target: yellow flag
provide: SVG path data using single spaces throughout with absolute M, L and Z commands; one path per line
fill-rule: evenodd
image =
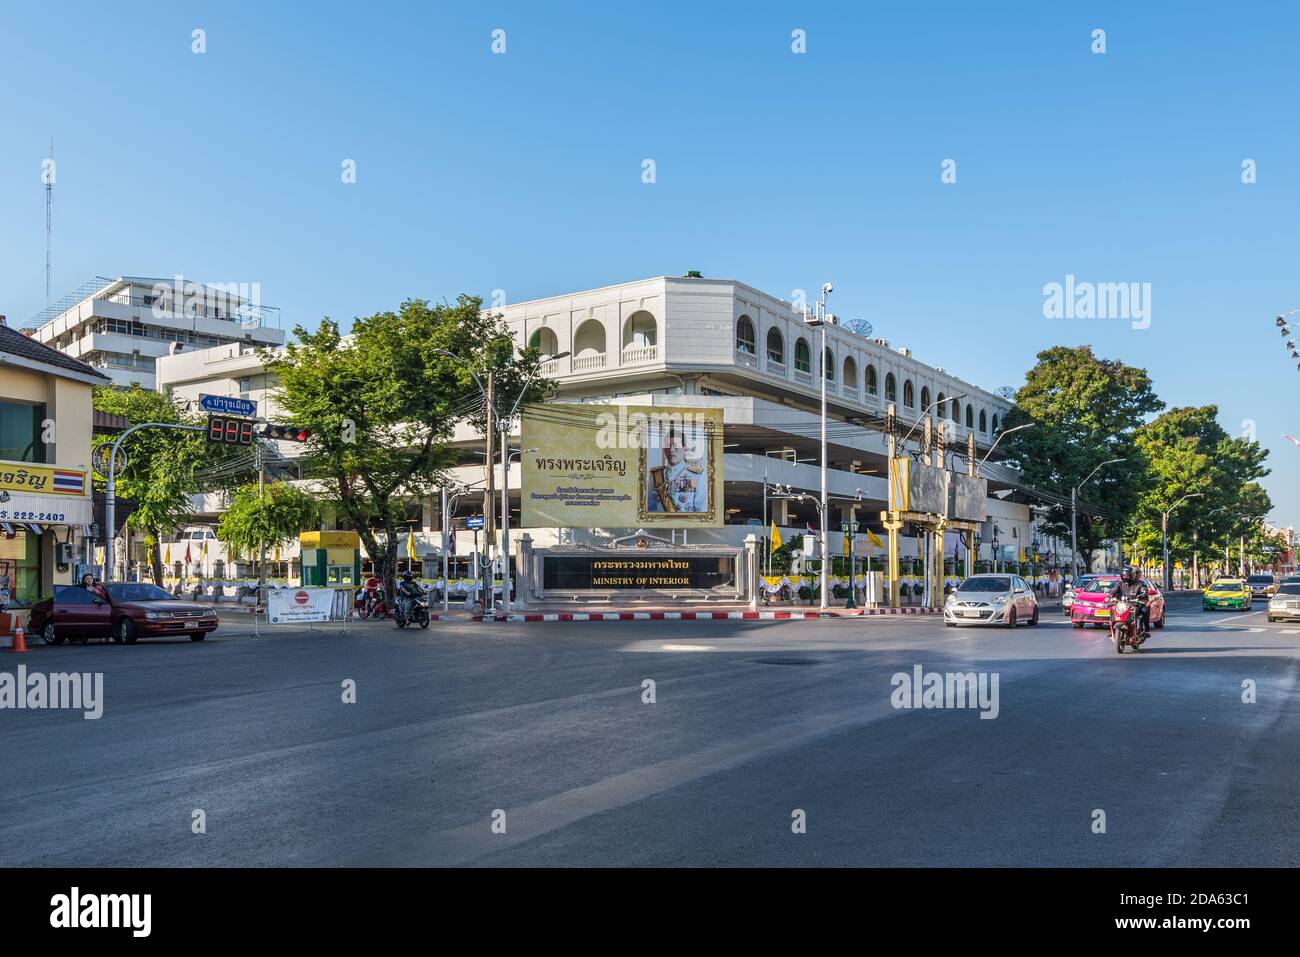
M 884 547 L 883 543 L 879 537 L 871 530 L 867 528 L 867 533 L 870 544 L 875 547 L 880 548 Z
M 171 565 L 170 550 L 170 543 L 165 543 L 163 550 L 163 563 L 167 565 Z
M 773 550 L 778 549 L 782 547 L 782 539 L 773 519 L 771 526 L 771 545 Z
M 1025 549 L 1022 547 L 1020 550 L 1020 561 L 1023 562 L 1027 561 Z
M 408 539 L 406 545 L 406 555 L 409 560 L 413 562 L 417 560 L 417 556 L 414 536 L 413 527 L 408 530 Z

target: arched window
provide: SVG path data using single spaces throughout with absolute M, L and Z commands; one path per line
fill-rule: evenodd
M 973 416 L 973 407 L 968 404 L 965 413 L 965 425 L 968 430 L 973 429 L 974 425 Z
M 836 373 L 835 366 L 835 361 L 833 353 L 828 346 L 824 351 L 821 366 L 821 370 L 825 376 L 828 382 L 834 382 Z
M 844 359 L 842 381 L 846 387 L 856 389 L 858 384 L 856 366 L 854 359 L 851 356 Z
M 743 315 L 738 318 L 736 328 L 735 347 L 737 351 L 751 356 L 756 355 L 756 338 L 755 329 L 752 321 L 747 315 Z
M 952 399 L 950 405 L 950 419 L 955 422 L 960 422 L 960 408 L 958 399 Z
M 999 430 L 998 416 L 994 414 L 991 421 L 992 427 L 991 434 L 996 434 Z
M 811 358 L 809 345 L 805 339 L 799 338 L 796 343 L 794 357 L 795 371 L 807 373 L 811 373 Z
M 981 410 L 979 414 L 979 432 L 987 434 L 987 418 L 985 410 Z
M 605 353 L 606 345 L 606 338 L 605 329 L 602 323 L 594 319 L 588 319 L 579 326 L 574 337 L 574 346 L 576 357 L 581 358 Z
M 911 380 L 905 380 L 903 388 L 903 402 L 904 406 L 911 408 L 915 406 L 914 386 Z
M 920 400 L 922 409 L 928 409 L 931 403 L 930 396 L 930 390 L 924 385 L 921 390 L 921 395 Z
M 892 372 L 886 375 L 885 386 L 885 397 L 887 401 L 893 402 L 897 400 L 896 380 Z
M 944 413 L 945 405 L 945 396 L 941 391 L 937 397 L 935 414 L 937 418 L 942 418 Z
M 767 358 L 769 365 L 785 366 L 784 341 L 779 329 L 771 328 L 766 338 Z
M 873 365 L 867 364 L 865 371 L 865 383 L 866 393 L 871 396 L 876 396 L 878 393 L 878 386 L 877 371 Z
M 655 318 L 649 311 L 639 310 L 628 317 L 624 324 L 623 331 L 623 349 L 647 347 L 657 345 L 657 323 Z
M 535 349 L 543 356 L 555 355 L 559 351 L 556 334 L 551 328 L 541 327 L 534 331 L 529 339 L 529 347 Z

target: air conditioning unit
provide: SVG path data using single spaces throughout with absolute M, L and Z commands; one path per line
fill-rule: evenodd
M 912 357 L 912 349 L 905 347 L 900 347 L 898 350 L 899 354 L 903 356 L 908 358 Z
M 872 341 L 876 344 L 888 350 L 891 347 L 889 342 L 883 338 L 876 338 Z
M 826 320 L 828 324 L 833 325 L 839 325 L 840 321 L 839 317 L 835 314 L 831 314 L 827 313 L 826 316 Z

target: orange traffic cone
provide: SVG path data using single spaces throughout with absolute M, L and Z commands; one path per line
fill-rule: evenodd
M 25 640 L 25 635 L 22 623 L 20 619 L 16 619 L 12 644 L 11 651 L 15 653 L 27 652 L 28 650 Z

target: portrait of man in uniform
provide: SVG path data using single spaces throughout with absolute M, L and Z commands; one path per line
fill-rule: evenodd
M 648 475 L 647 490 L 647 511 L 660 513 L 703 513 L 709 511 L 708 447 L 700 428 L 673 423 L 666 423 L 652 428 L 647 456 Z

